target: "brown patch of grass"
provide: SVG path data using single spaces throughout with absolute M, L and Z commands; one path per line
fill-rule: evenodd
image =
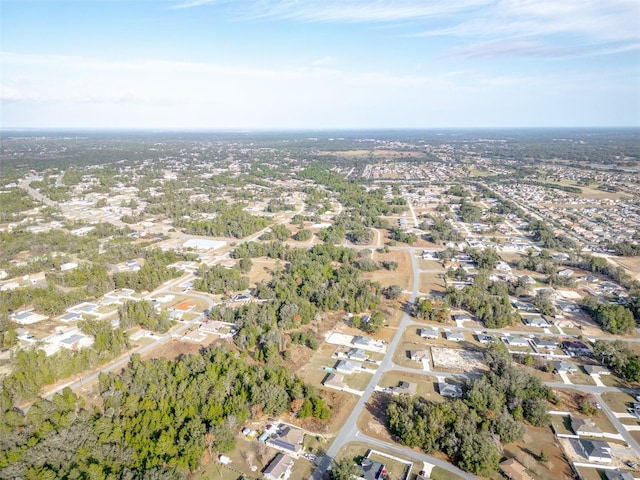
M 413 279 L 413 274 L 411 266 L 411 261 L 408 252 L 398 251 L 392 251 L 386 254 L 375 252 L 374 259 L 379 262 L 384 261 L 394 261 L 398 263 L 398 268 L 394 271 L 383 269 L 378 270 L 374 272 L 364 272 L 362 276 L 365 279 L 378 282 L 384 287 L 392 285 L 398 285 L 404 290 L 411 290 Z
M 605 401 L 612 411 L 620 413 L 627 413 L 627 409 L 631 406 L 629 404 L 635 401 L 633 396 L 630 394 L 622 392 L 606 392 L 602 394 L 603 401 Z
M 506 456 L 515 458 L 527 468 L 532 473 L 534 478 L 541 480 L 555 480 L 559 478 L 573 478 L 570 467 L 564 459 L 562 450 L 550 428 L 546 427 L 535 428 L 528 425 L 524 439 L 522 441 L 506 445 L 504 449 Z M 538 460 L 541 451 L 545 452 L 549 460 L 543 463 Z
M 430 272 L 426 273 L 420 273 L 420 279 L 419 290 L 421 293 L 428 294 L 444 293 L 446 290 L 445 282 L 442 278 L 440 273 L 435 273 Z

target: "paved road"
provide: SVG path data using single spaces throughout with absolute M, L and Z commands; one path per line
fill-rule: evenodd
M 372 447 L 392 453 L 399 456 L 410 458 L 416 461 L 422 462 L 426 462 L 451 472 L 467 480 L 476 480 L 477 477 L 462 470 L 443 460 L 430 456 L 418 451 L 405 447 L 396 444 L 392 444 L 369 436 L 358 431 L 349 439 L 349 442 L 363 442 Z
M 25 190 L 30 196 L 36 200 L 41 202 L 48 206 L 55 207 L 57 206 L 57 203 L 53 201 L 46 197 L 36 190 L 31 187 L 29 184 L 37 179 L 33 177 L 26 177 L 19 182 L 19 187 Z
M 640 459 L 640 446 L 626 428 L 618 419 L 602 398 L 602 393 L 609 392 L 621 392 L 628 393 L 634 396 L 640 394 L 640 390 L 635 389 L 611 387 L 603 387 L 547 382 L 546 385 L 555 388 L 571 389 L 576 390 L 582 393 L 586 393 L 593 394 L 598 400 L 602 408 L 602 410 L 633 451 L 636 457 Z
M 413 289 L 410 300 L 395 334 L 387 349 L 387 353 L 372 378 L 364 392 L 358 400 L 350 415 L 329 448 L 326 455 L 313 473 L 311 478 L 314 480 L 321 480 L 324 474 L 330 466 L 333 459 L 346 443 L 352 441 L 356 438 L 364 438 L 357 428 L 357 421 L 371 395 L 385 372 L 393 369 L 393 363 L 392 361 L 393 353 L 397 347 L 407 326 L 412 322 L 409 314 L 411 304 L 415 299 L 417 295 L 419 284 L 419 277 L 415 252 L 411 257 L 414 276 Z M 385 449 L 398 448 L 402 448 L 382 441 L 379 447 Z M 455 467 L 443 461 L 445 466 L 441 467 L 453 471 Z
M 103 367 L 100 370 L 82 377 L 77 381 L 69 385 L 65 385 L 50 394 L 46 399 L 51 400 L 54 395 L 68 386 L 73 390 L 80 388 L 84 385 L 96 380 L 101 373 L 106 373 L 120 368 L 127 364 L 130 360 L 130 354 L 118 360 Z M 141 355 L 157 347 L 168 340 L 178 336 L 203 318 L 202 314 L 190 321 L 182 324 L 165 335 L 157 339 L 153 342 L 131 353 L 141 354 Z
M 127 364 L 130 360 L 130 354 L 119 360 L 104 366 L 94 373 L 84 375 L 77 381 L 71 384 L 61 386 L 54 391 L 50 392 L 46 398 L 51 400 L 54 395 L 69 386 L 73 391 L 80 388 L 84 385 L 93 381 L 102 373 L 106 373 L 120 368 Z M 183 323 L 175 327 L 166 334 L 147 345 L 131 353 L 143 354 L 157 347 L 168 340 L 179 336 L 188 329 L 202 320 L 205 315 L 201 314 L 188 322 Z M 201 299 L 206 301 L 209 309 L 214 305 L 213 300 L 203 294 L 189 293 L 181 293 L 182 296 Z M 170 289 L 174 284 L 184 280 L 188 275 L 173 281 L 161 288 L 153 292 L 153 294 L 169 293 L 174 294 Z

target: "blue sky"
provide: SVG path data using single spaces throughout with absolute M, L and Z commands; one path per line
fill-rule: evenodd
M 301 0 L 96 0 L 70 1 L 0 0 L 0 126 L 4 128 L 46 128 L 285 129 L 577 126 L 640 126 L 640 0 Z

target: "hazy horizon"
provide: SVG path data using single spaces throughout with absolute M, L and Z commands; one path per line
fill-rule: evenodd
M 41 129 L 250 130 L 342 130 L 524 128 L 620 128 L 640 126 L 640 3 L 627 0 L 507 1 L 475 0 L 447 1 L 278 0 L 235 2 L 228 0 L 96 0 L 81 2 L 65 0 L 0 0 L 2 49 L 0 53 L 0 127 Z

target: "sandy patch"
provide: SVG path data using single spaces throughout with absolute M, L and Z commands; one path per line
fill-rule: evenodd
M 446 370 L 452 370 L 469 372 L 481 369 L 485 371 L 486 367 L 483 363 L 483 354 L 479 352 L 460 349 L 454 349 L 438 347 L 431 347 L 431 351 L 434 367 Z

